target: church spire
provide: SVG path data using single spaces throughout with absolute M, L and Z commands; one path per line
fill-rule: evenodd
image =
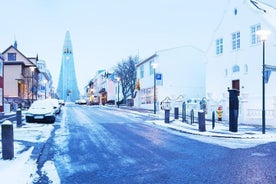
M 65 37 L 62 53 L 62 62 L 60 70 L 58 86 L 57 91 L 58 94 L 60 99 L 62 99 L 66 101 L 74 101 L 78 99 L 80 94 L 78 88 L 75 71 L 74 61 L 73 54 L 73 49 L 71 40 L 70 33 L 71 32 L 67 31 Z
M 17 41 L 15 40 L 14 44 L 14 48 L 18 49 L 17 48 Z

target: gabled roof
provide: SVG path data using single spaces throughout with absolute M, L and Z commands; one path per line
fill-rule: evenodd
M 138 67 L 149 61 L 158 56 L 156 53 L 154 54 L 148 58 L 137 64 L 136 67 Z
M 16 48 L 12 45 L 11 46 L 6 49 L 6 50 L 1 53 L 4 54 L 9 51 L 9 50 L 13 48 L 15 51 L 16 49 L 17 54 L 18 53 L 26 59 L 30 64 L 23 63 L 26 64 L 24 65 L 30 66 L 34 65 L 35 67 L 35 63 L 34 63 L 27 57 L 23 54 Z
M 3 60 L 6 58 L 0 53 L 0 59 Z
M 252 5 L 251 7 L 255 8 L 265 20 L 268 23 L 276 29 L 276 9 L 270 5 L 256 0 L 251 0 L 248 2 Z

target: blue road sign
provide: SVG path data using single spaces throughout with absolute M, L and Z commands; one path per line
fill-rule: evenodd
M 158 73 L 156 73 L 155 79 L 158 80 L 162 80 L 162 74 Z

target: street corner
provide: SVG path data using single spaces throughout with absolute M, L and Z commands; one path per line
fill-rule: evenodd
M 213 137 L 228 138 L 249 139 L 268 139 L 275 140 L 276 142 L 276 132 L 275 128 L 268 129 L 266 134 L 262 134 L 262 132 L 260 128 L 256 126 L 248 125 L 239 125 L 237 132 L 233 132 L 229 131 L 229 127 L 227 123 L 228 122 L 217 122 L 216 121 L 215 126 L 210 122 L 206 121 L 205 127 L 205 131 L 201 131 L 198 123 L 196 122 L 192 124 L 188 122 L 181 122 L 183 121 L 173 119 L 169 123 L 165 123 L 163 119 L 161 120 L 149 120 L 148 122 L 159 126 L 168 128 L 177 131 L 184 133 L 203 136 Z

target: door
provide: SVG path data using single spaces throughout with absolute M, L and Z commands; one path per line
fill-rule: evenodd
M 238 80 L 232 80 L 232 89 L 235 89 L 240 90 L 240 81 Z M 239 92 L 238 95 L 239 97 Z

